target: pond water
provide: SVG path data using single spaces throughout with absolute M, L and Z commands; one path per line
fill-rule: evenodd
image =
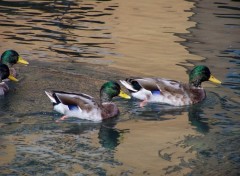
M 240 49 L 239 36 L 240 32 L 239 9 L 240 2 L 236 0 L 201 1 L 157 0 L 146 1 L 112 0 L 73 1 L 69 0 L 42 1 L 4 0 L 0 3 L 0 53 L 8 49 L 13 49 L 30 62 L 29 66 L 16 65 L 15 67 L 19 72 L 19 82 L 10 84 L 10 93 L 0 99 L 0 175 L 122 175 L 126 176 L 135 175 L 240 175 L 240 119 Z M 182 81 L 188 81 L 187 73 L 194 65 L 205 64 L 218 79 L 222 80 L 223 84 L 219 86 L 208 83 L 203 84 L 207 93 L 207 99 L 196 105 L 184 107 L 174 107 L 166 105 L 150 104 L 143 108 L 139 108 L 139 102 L 135 100 L 128 101 L 116 98 L 114 102 L 119 106 L 121 113 L 118 117 L 99 123 L 72 118 L 60 123 L 55 122 L 61 115 L 52 110 L 52 106 L 43 90 L 64 90 L 87 93 L 95 97 L 99 97 L 99 87 L 107 80 L 116 80 L 131 76 L 144 76 L 165 77 Z

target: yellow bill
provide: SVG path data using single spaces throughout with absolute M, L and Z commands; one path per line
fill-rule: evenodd
M 127 99 L 131 99 L 131 98 L 128 94 L 124 93 L 121 89 L 120 92 L 118 95 L 120 97 Z
M 210 81 L 214 83 L 221 84 L 221 81 L 220 81 L 213 76 L 211 74 L 209 80 Z
M 25 60 L 20 56 L 19 55 L 17 63 L 24 64 L 24 65 L 28 65 L 30 63 Z
M 9 79 L 12 81 L 16 81 L 17 82 L 19 80 L 14 77 L 15 76 L 9 75 L 8 78 Z

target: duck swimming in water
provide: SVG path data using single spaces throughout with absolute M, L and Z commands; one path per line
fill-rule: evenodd
M 45 92 L 50 99 L 53 104 L 55 110 L 60 113 L 65 115 L 59 120 L 63 120 L 69 117 L 77 117 L 77 118 L 89 120 L 94 121 L 101 121 L 118 115 L 119 114 L 119 110 L 116 105 L 112 102 L 112 98 L 116 96 L 119 96 L 123 98 L 130 99 L 130 96 L 124 93 L 121 89 L 119 84 L 113 81 L 110 81 L 103 84 L 100 90 L 100 102 L 98 102 L 92 97 L 86 94 L 82 93 L 76 93 L 57 91 L 45 91 Z
M 0 63 L 0 80 L 1 78 L 0 83 L 0 95 L 2 95 L 6 94 L 9 90 L 9 89 L 8 85 L 4 82 L 2 82 L 2 80 L 7 79 L 14 81 L 18 81 L 15 77 L 10 74 L 10 71 L 7 65 L 3 64 Z
M 194 69 L 190 72 L 189 77 L 189 83 L 184 83 L 177 81 L 168 79 L 160 78 L 128 78 L 125 80 L 120 80 L 121 83 L 128 89 L 132 96 L 143 101 L 140 104 L 141 108 L 149 102 L 156 102 L 169 104 L 175 106 L 181 106 L 195 104 L 205 99 L 206 95 L 205 91 L 200 84 L 205 81 L 210 81 L 221 85 L 221 81 L 212 76 L 210 71 L 208 67 L 201 65 L 198 66 L 194 67 Z
M 1 56 L 1 58 L 0 63 L 4 64 L 8 66 L 12 75 L 16 77 L 17 74 L 15 69 L 12 67 L 13 65 L 18 63 L 26 65 L 30 64 L 20 56 L 16 51 L 12 50 L 6 50 Z

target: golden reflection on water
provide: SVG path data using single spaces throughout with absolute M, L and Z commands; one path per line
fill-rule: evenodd
M 113 21 L 113 15 L 112 15 L 117 7 L 117 2 L 102 2 L 94 1 L 84 2 L 80 1 L 72 2 L 60 2 L 56 1 L 53 3 L 46 1 L 41 2 L 37 1 L 28 1 L 35 8 L 18 8 L 16 3 L 9 3 L 5 6 L 1 7 L 9 9 L 9 6 L 17 6 L 10 8 L 16 13 L 10 13 L 2 14 L 0 32 L 1 30 L 0 38 L 2 42 L 1 47 L 1 51 L 11 48 L 18 51 L 32 60 L 51 61 L 49 62 L 60 61 L 81 61 L 93 63 L 109 63 L 108 61 L 98 60 L 106 55 L 116 54 L 112 51 L 114 43 L 111 38 Z
M 2 165 L 10 163 L 14 158 L 16 154 L 16 149 L 15 145 L 10 142 L 13 139 L 2 138 L 1 136 L 0 141 L 0 153 L 1 157 L 0 162 L 0 166 L 2 166 Z
M 12 7 L 12 10 L 17 12 L 3 17 L 0 38 L 2 42 L 1 51 L 6 49 L 13 48 L 24 55 L 29 55 L 31 60 L 54 61 L 73 61 L 77 62 L 81 61 L 93 63 L 108 64 L 114 62 L 111 66 L 124 69 L 128 72 L 137 74 L 141 76 L 159 76 L 186 81 L 187 79 L 184 68 L 176 65 L 176 63 L 186 63 L 186 59 L 197 60 L 203 59 L 201 57 L 191 54 L 181 45 L 177 42 L 184 41 L 173 33 L 188 33 L 187 29 L 196 25 L 187 19 L 193 14 L 189 11 L 195 3 L 186 1 L 162 1 L 152 0 L 147 3 L 143 0 L 137 1 L 124 1 L 96 2 L 95 1 L 85 2 L 78 1 L 75 3 L 69 3 L 69 5 L 58 3 L 50 3 L 42 2 L 45 11 L 41 8 L 22 8 Z M 15 38 L 20 41 L 11 40 Z
M 164 1 L 152 0 L 150 4 L 143 0 L 137 2 L 124 0 L 119 2 L 119 8 L 115 11 L 118 18 L 118 23 L 113 30 L 113 36 L 116 41 L 116 49 L 118 53 L 121 53 L 121 57 L 112 57 L 108 59 L 115 61 L 112 66 L 134 72 L 139 76 L 157 76 L 175 79 L 183 81 L 188 81 L 184 68 L 177 66 L 176 63 L 185 63 L 186 59 L 199 60 L 203 58 L 191 54 L 181 45 L 177 43 L 184 40 L 174 35 L 174 33 L 189 33 L 186 29 L 196 24 L 187 20 L 193 14 L 189 11 L 195 3 L 187 1 Z M 192 128 L 188 121 L 187 115 L 183 114 L 175 119 L 164 121 L 154 122 L 138 121 L 128 121 L 124 123 L 118 123 L 116 128 L 123 129 L 130 129 L 130 132 L 124 136 L 123 142 L 117 148 L 115 158 L 124 163 L 123 166 L 133 168 L 135 175 L 142 175 L 145 170 L 147 174 L 154 175 L 161 175 L 169 170 L 162 170 L 168 168 L 170 170 L 180 163 L 182 158 L 186 161 L 195 157 L 195 153 L 187 152 L 187 149 L 176 144 L 187 135 L 197 135 L 196 131 Z M 158 152 L 162 149 L 163 153 L 171 154 L 171 161 L 167 161 L 159 157 Z M 178 175 L 183 175 L 190 171 L 188 167 L 179 171 Z M 113 169 L 113 175 L 118 175 L 122 172 Z M 169 175 L 176 175 L 175 171 Z
M 112 168 L 108 166 L 104 166 L 108 171 L 109 175 L 119 175 L 125 170 L 131 170 L 134 174 L 132 175 L 142 175 L 143 173 L 153 175 L 163 175 L 167 173 L 171 176 L 172 175 L 182 175 L 186 174 L 191 171 L 189 167 L 182 167 L 180 166 L 183 161 L 187 163 L 196 156 L 196 152 L 190 150 L 190 147 L 185 147 L 183 141 L 186 136 L 197 136 L 201 135 L 195 131 L 188 121 L 187 112 L 174 118 L 171 116 L 164 116 L 170 120 L 160 121 L 154 121 L 132 120 L 124 122 L 119 122 L 116 127 L 116 128 L 120 130 L 129 129 L 129 133 L 126 133 L 121 136 L 120 145 L 116 147 L 116 152 L 114 158 L 122 163 L 122 166 Z M 91 136 L 94 145 L 98 146 L 99 144 L 96 133 Z M 177 172 L 173 170 L 178 167 L 180 168 Z
M 147 4 L 144 0 L 137 1 L 139 2 L 123 0 L 119 2 L 119 8 L 117 9 L 115 14 L 118 18 L 118 23 L 113 30 L 113 36 L 116 41 L 117 52 L 121 53 L 122 57 L 108 58 L 115 61 L 113 66 L 136 72 L 140 76 L 157 76 L 187 81 L 187 77 L 184 68 L 176 65 L 176 63 L 185 63 L 186 59 L 199 60 L 203 58 L 189 53 L 183 46 L 177 43 L 184 40 L 173 34 L 176 33 L 188 33 L 187 29 L 196 26 L 194 22 L 188 20 L 189 17 L 193 15 L 189 10 L 193 7 L 194 3 L 187 1 L 181 1 L 181 2 L 173 0 L 169 1 L 165 0 L 163 1 L 153 0 Z
M 137 122 L 133 121 L 125 124 L 118 124 L 121 130 L 121 125 L 124 128 L 128 127 L 131 131 L 129 135 L 126 135 L 122 144 L 118 148 L 115 157 L 120 160 L 126 165 L 132 166 L 135 168 L 139 168 L 135 171 L 136 175 L 140 174 L 146 171 L 152 175 L 156 175 L 160 172 L 164 172 L 164 169 L 178 165 L 181 163 L 181 158 L 184 157 L 184 160 L 187 161 L 193 157 L 196 153 L 189 153 L 186 151 L 190 148 L 185 148 L 181 146 L 181 140 L 183 140 L 185 135 L 196 135 L 192 128 L 188 123 L 186 119 L 186 114 L 184 114 L 176 119 L 163 122 Z M 189 167 L 187 170 L 183 169 L 181 172 L 189 171 Z M 168 155 L 169 157 L 164 158 L 163 155 Z
M 185 63 L 186 59 L 197 60 L 203 59 L 201 57 L 191 54 L 182 46 L 177 42 L 184 41 L 173 33 L 188 33 L 187 28 L 192 27 L 196 24 L 187 20 L 192 14 L 189 10 L 193 7 L 194 3 L 188 1 L 170 0 L 156 0 L 146 1 L 142 0 L 134 1 L 122 0 L 120 1 L 101 2 L 93 1 L 79 1 L 68 6 L 59 4 L 47 4 L 48 10 L 56 10 L 56 13 L 45 11 L 43 14 L 42 9 L 16 8 L 11 8 L 17 12 L 3 17 L 4 24 L 0 28 L 1 52 L 10 48 L 16 50 L 24 56 L 31 62 L 35 60 L 40 61 L 54 62 L 58 61 L 65 62 L 85 62 L 107 64 L 111 67 L 124 70 L 129 74 L 134 74 L 140 76 L 158 76 L 187 81 L 188 77 L 186 76 L 185 69 L 175 64 L 180 63 Z M 186 161 L 195 157 L 195 153 L 187 153 L 187 148 L 182 147 L 179 143 L 183 139 L 185 135 L 197 135 L 197 132 L 189 125 L 187 114 L 183 114 L 174 119 L 163 121 L 135 121 L 131 120 L 118 123 L 116 127 L 120 129 L 130 129 L 130 133 L 124 134 L 123 139 L 117 148 L 114 158 L 123 164 L 123 166 L 114 168 L 108 165 L 104 166 L 109 174 L 117 175 L 121 174 L 121 169 L 133 168 L 134 175 L 140 175 L 144 172 L 155 175 L 164 174 L 163 169 L 172 166 L 178 165 L 182 158 Z M 159 156 L 159 152 L 163 154 L 171 155 L 171 161 L 165 160 Z M 47 102 L 49 104 L 40 106 L 51 108 L 48 99 L 35 100 L 42 103 Z M 27 138 L 32 144 L 36 145 L 34 137 L 30 134 Z M 95 131 L 92 137 L 93 143 L 99 144 Z M 35 84 L 27 85 L 22 85 L 23 88 L 29 87 L 34 90 Z M 76 173 L 83 168 L 73 167 L 74 170 L 70 173 Z M 181 174 L 188 173 L 189 167 L 181 170 Z M 12 152 L 8 150 L 9 158 L 13 158 Z M 41 85 L 49 88 L 48 82 Z M 33 109 L 37 111 L 37 107 L 30 107 Z M 8 26 L 13 24 L 10 31 Z M 51 88 L 57 84 L 52 83 Z M 89 10 L 79 9 L 84 7 Z M 38 97 L 42 96 L 37 91 Z M 21 16 L 16 14 L 21 12 Z M 31 78 L 28 76 L 26 80 Z

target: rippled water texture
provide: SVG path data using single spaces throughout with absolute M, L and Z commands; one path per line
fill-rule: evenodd
M 231 176 L 240 175 L 240 136 L 240 45 L 239 41 L 240 27 L 240 4 L 239 0 L 198 1 L 170 0 L 135 0 L 107 1 L 101 0 L 83 1 L 38 1 L 4 0 L 0 3 L 0 53 L 8 49 L 14 49 L 30 62 L 29 66 L 16 65 L 15 67 L 19 72 L 19 82 L 10 84 L 10 93 L 0 99 L 0 175 L 122 175 L 126 176 L 137 175 L 198 175 L 227 175 Z M 61 115 L 53 111 L 51 103 L 44 93 L 44 90 L 66 90 L 76 92 L 80 91 L 99 98 L 99 87 L 107 80 L 116 80 L 131 76 L 144 76 L 165 77 L 182 81 L 188 81 L 187 73 L 193 66 L 200 64 L 208 65 L 212 73 L 224 83 L 220 87 L 209 83 L 204 83 L 207 95 L 207 99 L 197 105 L 182 107 L 174 107 L 166 105 L 150 104 L 143 108 L 139 108 L 139 102 L 133 99 L 128 101 L 117 98 L 113 101 L 120 107 L 121 115 L 115 118 L 99 123 L 72 118 L 60 123 L 55 122 Z

